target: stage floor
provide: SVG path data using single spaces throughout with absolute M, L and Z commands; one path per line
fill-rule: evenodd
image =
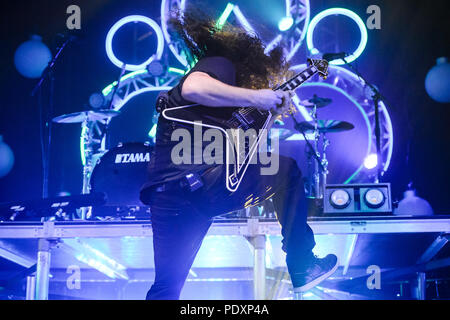
M 50 279 L 43 282 L 49 291 L 43 293 L 51 298 L 130 299 L 141 299 L 153 280 L 154 274 L 152 231 L 150 221 L 63 221 L 31 222 L 0 222 L 0 255 L 3 259 L 1 271 L 2 279 L 20 271 L 41 267 L 37 273 L 38 277 L 42 269 L 48 268 Z M 310 218 L 309 223 L 314 232 L 317 244 L 314 253 L 321 257 L 331 252 L 339 256 L 340 268 L 328 282 L 329 291 L 343 292 L 341 287 L 349 281 L 368 278 L 368 267 L 376 265 L 382 273 L 391 274 L 394 270 L 399 274 L 397 278 L 403 279 L 411 274 L 450 267 L 449 255 L 442 250 L 447 243 L 450 232 L 450 220 L 449 216 L 413 217 L 386 216 L 382 217 L 360 217 Z M 280 226 L 276 220 L 264 219 L 216 219 L 201 247 L 190 274 L 182 298 L 252 299 L 258 295 L 262 298 L 289 298 L 289 279 L 286 272 L 285 256 L 281 248 Z M 82 286 L 86 291 L 69 289 L 66 283 L 74 269 L 80 270 Z M 141 286 L 133 290 L 106 290 L 110 285 Z M 252 246 L 250 240 L 258 237 L 265 241 L 265 247 L 261 250 Z M 43 253 L 48 255 L 48 263 L 42 263 L 37 256 Z M 100 287 L 92 288 L 94 284 L 105 287 L 105 292 L 99 293 Z M 221 288 L 219 293 L 211 294 L 214 288 Z M 373 298 L 381 297 L 378 292 L 373 291 Z M 372 292 L 365 290 L 368 298 Z M 398 280 L 391 276 L 391 283 Z M 328 291 L 327 298 L 334 297 Z M 264 294 L 260 291 L 263 282 Z

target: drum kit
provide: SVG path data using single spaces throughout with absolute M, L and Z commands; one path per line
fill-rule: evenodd
M 82 151 L 85 161 L 83 171 L 83 181 L 82 194 L 97 193 L 105 193 L 107 202 L 100 208 L 82 208 L 80 215 L 82 219 L 89 218 L 93 213 L 93 209 L 96 216 L 136 216 L 140 211 L 148 212 L 148 208 L 144 207 L 139 199 L 140 188 L 147 180 L 147 167 L 153 149 L 149 142 L 137 142 L 121 143 L 109 150 L 93 150 L 91 140 L 93 139 L 89 123 L 97 121 L 107 123 L 111 119 L 120 115 L 120 111 L 105 109 L 94 110 L 77 112 L 63 115 L 53 118 L 54 122 L 63 124 L 74 123 L 81 123 L 83 145 L 85 146 Z
M 92 139 L 89 123 L 99 121 L 104 123 L 120 115 L 119 111 L 107 109 L 94 110 L 77 112 L 63 115 L 53 118 L 54 122 L 63 124 L 72 123 L 80 123 L 82 128 L 82 137 L 85 147 L 83 151 L 85 160 L 83 174 L 83 194 L 94 192 L 102 192 L 106 194 L 107 201 L 106 206 L 110 208 L 107 214 L 95 214 L 99 215 L 113 215 L 121 211 L 136 211 L 143 207 L 139 200 L 139 189 L 145 182 L 147 178 L 147 167 L 153 148 L 149 142 L 135 142 L 121 143 L 117 146 L 108 150 L 100 150 L 95 154 L 89 146 Z M 300 102 L 300 104 L 307 108 L 312 119 L 311 121 L 297 122 L 294 117 L 294 128 L 278 127 L 280 140 L 284 140 L 298 132 L 302 133 L 307 146 L 308 176 L 305 186 L 307 197 L 322 200 L 328 173 L 328 163 L 326 151 L 330 145 L 330 141 L 327 136 L 329 134 L 352 130 L 354 125 L 346 121 L 318 119 L 318 110 L 331 104 L 333 100 L 315 95 L 310 99 Z M 91 208 L 85 208 L 81 214 L 82 218 L 88 218 L 92 213 Z M 312 144 L 307 138 L 306 134 L 313 137 Z

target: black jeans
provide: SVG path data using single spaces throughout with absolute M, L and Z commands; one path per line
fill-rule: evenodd
M 312 249 L 315 244 L 313 233 L 306 222 L 307 214 L 307 205 L 300 170 L 293 159 L 280 156 L 279 163 L 279 172 L 275 175 L 260 175 L 260 167 L 256 165 L 250 165 L 237 191 L 232 193 L 226 189 L 224 175 L 206 174 L 205 185 L 201 188 L 193 192 L 186 190 L 172 190 L 157 192 L 152 189 L 144 190 L 141 194 L 141 200 L 151 204 L 155 269 L 155 282 L 147 294 L 147 299 L 159 299 L 170 300 L 179 299 L 180 293 L 196 255 L 207 232 L 214 216 L 241 209 L 247 206 L 256 205 L 271 197 L 282 229 L 283 249 L 286 253 L 286 260 L 289 273 L 301 272 L 306 263 L 312 256 Z

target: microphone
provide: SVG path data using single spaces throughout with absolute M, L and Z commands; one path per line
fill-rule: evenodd
M 323 54 L 322 58 L 325 60 L 330 61 L 340 59 L 342 59 L 348 56 L 350 56 L 350 54 L 345 52 L 342 52 L 338 53 L 327 53 Z

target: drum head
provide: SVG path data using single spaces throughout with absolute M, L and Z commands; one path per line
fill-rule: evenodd
M 90 182 L 91 184 L 91 192 L 104 192 L 107 197 L 106 206 L 143 206 L 139 199 L 139 193 L 142 186 L 146 181 L 148 177 L 147 170 L 153 148 L 143 143 L 125 143 L 123 145 L 113 148 L 102 156 L 93 171 Z

